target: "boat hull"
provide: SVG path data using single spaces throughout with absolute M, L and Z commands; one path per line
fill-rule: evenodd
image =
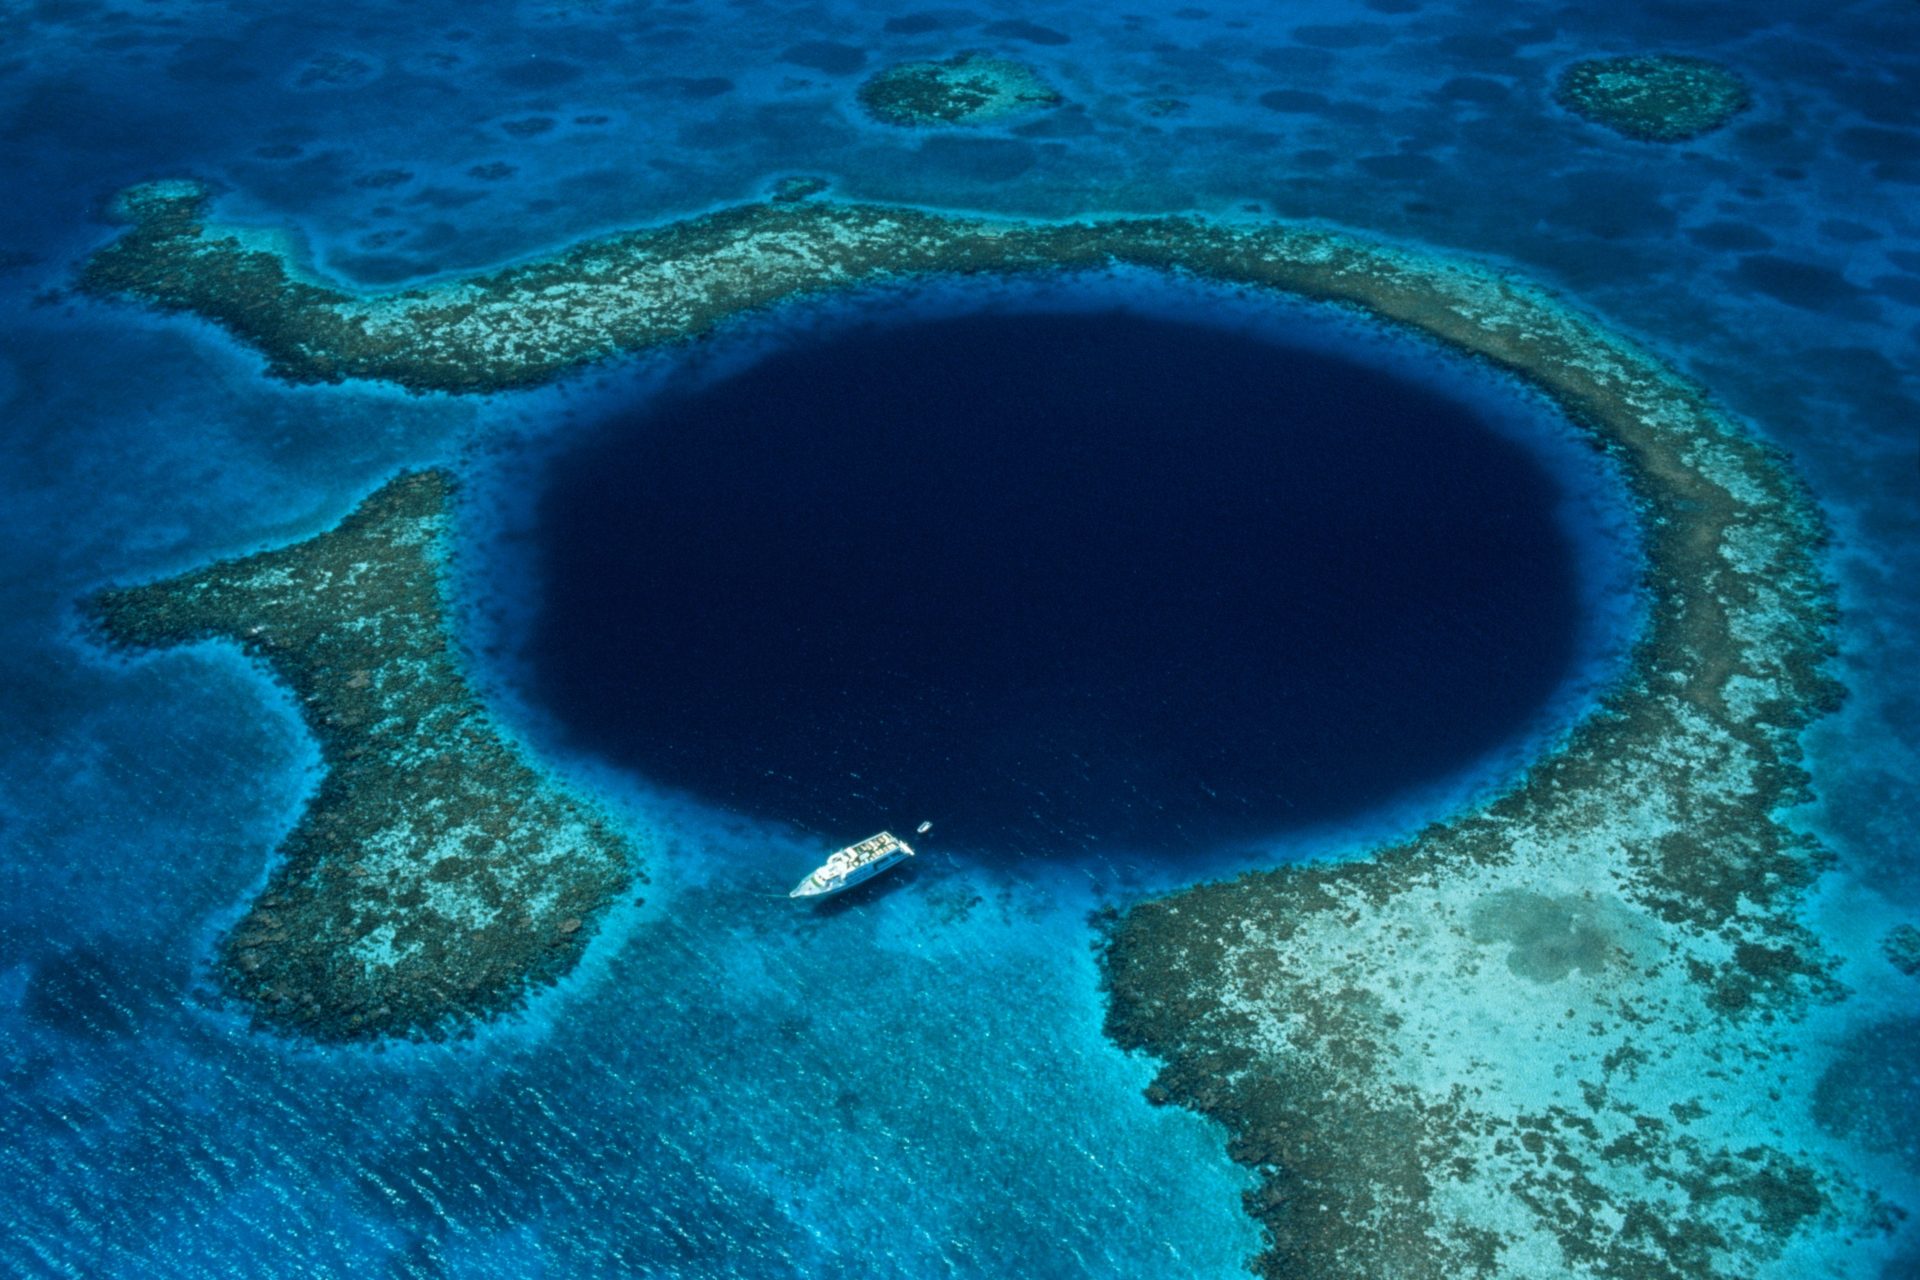
M 902 841 L 883 833 L 881 837 L 871 838 L 879 841 L 883 836 L 887 842 L 886 850 L 843 870 L 835 871 L 835 859 L 806 876 L 788 895 L 792 898 L 813 898 L 830 897 L 895 867 L 914 855 L 914 851 Z M 863 842 L 835 855 L 836 859 L 870 842 Z

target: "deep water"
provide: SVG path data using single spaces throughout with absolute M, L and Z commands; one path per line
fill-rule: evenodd
M 839 335 L 769 355 L 713 385 L 659 394 L 590 428 L 553 468 L 540 504 L 537 600 L 527 657 L 535 693 L 579 745 L 726 808 L 833 836 L 939 817 L 942 843 L 1005 855 L 1062 855 L 1110 845 L 1160 859 L 1342 819 L 1458 772 L 1524 730 L 1574 666 L 1581 630 L 1579 565 L 1553 478 L 1521 441 L 1476 418 L 1473 407 L 1357 356 L 1123 310 L 1027 314 L 1003 309 Z
M 1833 523 L 1847 707 L 1807 735 L 1815 801 L 1794 816 L 1835 852 L 1811 914 L 1850 997 L 1822 1014 L 1809 1062 L 1840 1158 L 1911 1211 L 1920 1199 L 1909 1121 L 1914 983 L 1882 958 L 1888 928 L 1920 917 L 1913 681 L 1920 625 L 1915 372 L 1920 334 L 1920 6 L 1888 0 L 1772 0 L 1751 6 L 1447 0 L 1098 4 L 1037 0 L 1019 11 L 896 3 L 306 4 L 62 0 L 0 11 L 0 695 L 0 1275 L 27 1277 L 1003 1277 L 1231 1277 L 1259 1244 L 1218 1129 L 1143 1100 L 1153 1068 L 1104 1040 L 1088 911 L 1261 859 L 1360 852 L 1510 772 L 1591 690 L 1607 564 L 1576 531 L 1619 545 L 1604 482 L 1553 517 L 1570 539 L 1574 600 L 1492 599 L 1487 607 L 1579 618 L 1499 715 L 1454 688 L 1433 690 L 1485 730 L 1436 754 L 1461 771 L 1334 778 L 1347 808 L 1211 863 L 1091 853 L 1023 861 L 959 852 L 972 804 L 1009 804 L 1015 787 L 899 805 L 953 841 L 827 913 L 795 915 L 782 893 L 826 843 L 788 824 L 867 830 L 838 785 L 731 817 L 712 777 L 609 762 L 535 698 L 528 641 L 546 471 L 579 450 L 637 448 L 655 393 L 719 394 L 774 349 L 795 360 L 868 342 L 821 312 L 798 309 L 690 386 L 674 370 L 730 351 L 729 340 L 485 402 L 275 383 L 208 325 L 62 297 L 74 260 L 111 233 L 96 213 L 123 184 L 190 173 L 223 187 L 224 212 L 299 231 L 318 270 L 379 286 L 538 254 L 580 236 L 751 197 L 792 172 L 826 177 L 837 195 L 1060 217 L 1105 210 L 1315 218 L 1511 265 L 1639 337 L 1786 450 Z M 599 797 L 649 840 L 647 905 L 621 907 L 566 987 L 463 1044 L 327 1053 L 256 1035 L 210 990 L 208 957 L 314 784 L 315 750 L 282 693 L 224 649 L 109 661 L 77 633 L 74 600 L 105 581 L 136 581 L 328 528 L 395 469 L 442 462 L 469 475 L 457 615 L 495 705 L 561 777 Z M 1572 58 L 1663 50 L 1722 59 L 1751 80 L 1755 106 L 1723 132 L 1671 149 L 1628 142 L 1556 111 L 1551 78 Z M 1035 62 L 1068 105 L 1011 127 L 921 136 L 864 121 L 852 93 L 865 70 L 967 48 Z M 1457 443 L 1573 493 L 1535 411 L 1418 346 L 1358 331 L 1314 348 L 1294 325 L 1261 340 L 1387 370 L 1415 396 L 1469 406 Z M 1780 1274 L 1896 1280 L 1920 1269 L 1912 1217 L 1894 1234 Z M 1230 298 L 1161 296 L 1138 278 L 1112 282 L 1158 324 L 1246 316 Z M 907 527 L 945 532 L 923 474 L 886 487 Z M 1123 796 L 1054 822 L 1124 819 Z M 1275 797 L 1222 791 L 1238 821 Z

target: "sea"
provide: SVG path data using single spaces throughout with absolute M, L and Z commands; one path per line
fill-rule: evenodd
M 1619 678 L 1640 609 L 1632 503 L 1551 406 L 1499 374 L 1349 313 L 1138 274 L 894 284 L 742 319 L 701 343 L 607 361 L 537 389 L 480 397 L 285 383 L 213 326 L 73 294 L 74 265 L 115 234 L 104 205 L 130 183 L 183 176 L 211 183 L 221 219 L 295 231 L 314 271 L 369 291 L 453 277 L 765 195 L 784 176 L 823 178 L 826 196 L 1024 217 L 1178 213 L 1312 221 L 1522 274 L 1653 350 L 1786 454 L 1829 520 L 1844 706 L 1805 734 L 1814 798 L 1789 816 L 1833 851 L 1809 919 L 1850 954 L 1920 913 L 1920 591 L 1920 6 L 1888 0 L 1620 4 L 1477 0 L 936 7 L 893 0 L 512 0 L 501 5 L 45 0 L 0 9 L 0 912 L 0 1275 L 27 1277 L 1236 1277 L 1262 1242 L 1216 1124 L 1145 1099 L 1156 1064 L 1104 1038 L 1098 915 L 1181 886 L 1308 858 L 1355 858 L 1498 791 Z M 255 1029 L 218 986 L 213 957 L 317 783 L 320 757 L 287 692 L 232 649 L 210 644 L 131 660 L 101 652 L 79 624 L 84 595 L 323 532 L 396 471 L 427 465 L 460 475 L 448 597 L 466 667 L 499 721 L 552 774 L 634 834 L 649 883 L 610 914 L 564 982 L 450 1042 L 324 1048 Z M 1580 57 L 1659 52 L 1709 57 L 1745 77 L 1753 102 L 1724 129 L 1681 145 L 1640 143 L 1571 116 L 1552 100 L 1558 70 Z M 856 88 L 889 64 L 977 50 L 1029 63 L 1063 103 L 981 128 L 911 131 L 867 118 Z M 1807 1060 L 1878 1117 L 1920 1105 L 1920 986 L 1841 971 L 1862 997 Z M 912 864 L 819 909 L 785 895 L 836 844 L 933 821 Z M 1920 1206 L 1920 1147 L 1896 1126 L 1861 1135 L 1861 1170 Z M 1860 1276 L 1920 1275 L 1898 1238 Z

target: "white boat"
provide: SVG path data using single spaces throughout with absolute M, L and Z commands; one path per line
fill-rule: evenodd
M 883 831 L 855 844 L 844 847 L 830 856 L 824 864 L 812 872 L 789 893 L 791 898 L 829 896 L 873 877 L 915 855 L 913 848 L 889 832 Z M 915 834 L 930 830 L 931 823 L 922 823 Z

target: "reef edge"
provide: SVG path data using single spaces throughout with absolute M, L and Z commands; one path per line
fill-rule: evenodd
M 610 906 L 630 889 L 637 869 L 635 851 L 610 821 L 539 773 L 491 719 L 459 668 L 442 598 L 443 554 L 453 484 L 443 471 L 401 474 L 367 498 L 334 529 L 293 545 L 232 559 L 149 585 L 104 589 L 82 604 L 100 639 L 117 650 L 140 652 L 215 640 L 236 645 L 292 690 L 304 722 L 319 744 L 324 771 L 316 791 L 276 851 L 265 887 L 218 943 L 221 986 L 249 1007 L 256 1024 L 330 1044 L 397 1037 L 441 1039 L 518 1004 L 571 969 Z

